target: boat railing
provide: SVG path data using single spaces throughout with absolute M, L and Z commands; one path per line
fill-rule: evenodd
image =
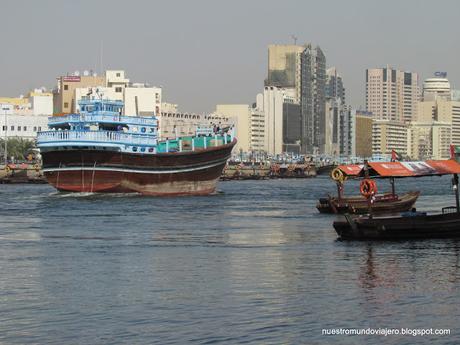
M 225 133 L 223 134 L 216 134 L 213 136 L 211 136 L 180 137 L 180 138 L 164 140 L 158 142 L 158 152 L 163 153 L 174 152 L 193 151 L 205 149 L 230 144 L 234 139 L 233 133 L 229 134 Z
M 209 136 L 214 134 L 214 129 L 211 127 L 196 127 L 196 135 L 199 136 Z
M 89 142 L 98 143 L 102 142 L 107 143 L 113 143 L 129 145 L 156 145 L 156 137 L 151 135 L 137 134 L 120 132 L 110 131 L 69 131 L 46 131 L 37 133 L 37 144 L 40 144 L 52 142 Z
M 141 117 L 133 116 L 119 115 L 115 113 L 111 114 L 107 114 L 107 112 L 102 111 L 100 112 L 75 114 L 71 114 L 60 116 L 53 116 L 48 118 L 48 123 L 52 125 L 53 124 L 62 123 L 85 122 L 99 122 L 122 123 L 127 123 L 141 125 L 157 125 L 157 119 L 150 117 Z
M 455 206 L 450 206 L 446 207 L 443 207 L 442 210 L 442 214 L 458 213 L 457 212 L 457 207 Z

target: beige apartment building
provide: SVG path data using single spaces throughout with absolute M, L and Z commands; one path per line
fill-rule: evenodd
M 84 71 L 83 75 L 70 75 L 57 78 L 58 82 L 57 87 L 53 92 L 53 103 L 54 113 L 72 113 L 76 111 L 75 89 L 79 88 L 96 87 L 105 85 L 105 76 L 90 75 Z
M 449 81 L 445 78 L 437 78 L 427 78 L 423 85 L 423 100 L 419 103 L 416 121 L 412 122 L 409 128 L 408 139 L 408 154 L 414 159 L 446 159 L 450 157 L 450 144 L 460 145 L 460 102 L 451 100 L 451 91 Z
M 266 86 L 273 86 L 286 89 L 292 89 L 294 93 L 295 102 L 300 102 L 301 94 L 301 53 L 305 50 L 305 46 L 293 45 L 268 45 L 268 74 L 265 83 Z
M 399 121 L 379 120 L 374 120 L 372 132 L 372 151 L 374 155 L 391 155 L 393 149 L 403 156 L 407 155 L 407 150 L 408 144 L 407 139 L 408 125 Z
M 65 76 L 58 78 L 58 86 L 54 93 L 54 113 L 73 113 L 79 111 L 79 107 L 78 102 L 82 99 L 90 97 L 103 97 L 104 99 L 119 100 L 124 102 L 123 115 L 132 115 L 151 116 L 161 113 L 162 93 L 162 89 L 158 87 L 152 87 L 144 83 L 131 83 L 123 70 L 107 70 L 103 77 L 85 75 L 81 76 L 79 75 Z
M 373 120 L 372 113 L 363 111 L 356 110 L 354 114 L 354 142 L 355 151 L 354 153 L 357 157 L 368 158 L 372 157 L 372 144 Z
M 408 144 L 407 155 L 415 160 L 440 159 L 448 159 L 450 156 L 451 132 L 452 128 L 451 123 L 433 121 L 435 122 L 428 122 L 424 123 L 420 122 L 412 122 L 408 129 Z
M 265 115 L 263 111 L 257 107 L 252 107 L 246 104 L 223 104 L 221 105 L 217 105 L 215 113 L 233 120 L 231 122 L 235 124 L 235 134 L 238 140 L 236 147 L 235 152 L 243 151 L 244 152 L 263 152 L 265 143 Z
M 372 112 L 375 120 L 381 120 L 403 122 L 408 122 L 413 121 L 417 113 L 417 107 L 419 99 L 419 80 L 418 73 L 399 71 L 388 66 L 385 68 L 366 69 L 366 110 Z

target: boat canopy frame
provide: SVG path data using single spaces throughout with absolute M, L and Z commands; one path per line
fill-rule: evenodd
M 455 174 L 460 174 L 460 163 L 452 159 L 447 160 L 438 160 L 416 161 L 398 162 L 400 161 L 386 162 L 366 162 L 360 165 L 356 164 L 346 165 L 340 165 L 337 167 L 347 178 L 394 178 L 413 177 L 436 176 Z

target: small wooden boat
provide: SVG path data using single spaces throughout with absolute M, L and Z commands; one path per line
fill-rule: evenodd
M 392 240 L 413 239 L 446 238 L 460 237 L 460 215 L 459 184 L 460 164 L 453 159 L 448 160 L 432 160 L 424 162 L 403 162 L 365 163 L 364 171 L 365 177 L 360 186 L 361 194 L 366 197 L 368 201 L 369 215 L 363 216 L 353 216 L 345 213 L 343 220 L 337 220 L 332 224 L 340 239 L 353 240 Z M 424 212 L 417 212 L 414 208 L 409 212 L 404 212 L 398 216 L 374 217 L 374 205 L 370 201 L 376 189 L 373 181 L 370 176 L 388 177 L 392 178 L 403 177 L 442 176 L 440 175 L 453 174 L 452 184 L 455 195 L 456 206 L 444 207 L 439 214 L 428 214 Z
M 345 220 L 335 221 L 333 226 L 340 238 L 346 240 L 396 240 L 415 239 L 438 238 L 449 238 L 460 237 L 460 214 L 455 207 L 442 208 L 442 214 L 428 215 L 424 212 L 407 212 L 397 217 L 366 217 L 368 216 L 356 217 L 346 215 Z
M 342 214 L 346 213 L 353 214 L 363 214 L 368 213 L 370 205 L 374 213 L 397 213 L 409 210 L 412 208 L 420 194 L 420 191 L 411 191 L 401 195 L 396 194 L 394 177 L 390 177 L 391 188 L 391 192 L 382 194 L 373 194 L 371 206 L 367 197 L 361 196 L 354 196 L 348 197 L 344 196 L 344 183 L 349 178 L 360 178 L 364 169 L 364 165 L 340 165 L 331 171 L 331 178 L 337 183 L 337 197 L 329 196 L 326 198 L 320 198 L 316 207 L 320 213 L 329 213 Z M 374 181 L 375 189 L 377 187 Z
M 329 213 L 342 214 L 346 213 L 353 214 L 363 214 L 368 213 L 369 207 L 367 199 L 362 196 L 345 197 L 339 198 L 330 196 L 327 198 L 320 198 L 316 206 L 320 213 Z M 372 205 L 373 212 L 378 213 L 397 213 L 410 210 L 415 203 L 420 193 L 419 191 L 412 191 L 400 195 L 389 193 L 380 195 L 376 195 Z

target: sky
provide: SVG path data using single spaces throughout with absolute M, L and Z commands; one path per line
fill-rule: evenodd
M 357 109 L 365 104 L 365 69 L 389 65 L 395 68 L 419 73 L 422 82 L 436 71 L 446 71 L 452 86 L 460 89 L 460 0 L 347 0 L 323 1 L 265 0 L 195 0 L 191 1 L 121 0 L 39 0 L 2 0 L 0 24 L 0 96 L 17 96 L 37 87 L 54 88 L 57 77 L 75 71 L 117 69 L 124 69 L 132 82 L 147 82 L 153 86 L 163 86 L 163 101 L 178 103 L 180 111 L 199 112 L 213 112 L 216 104 L 252 104 L 263 89 L 263 82 L 267 75 L 268 44 L 293 44 L 292 34 L 297 37 L 297 44 L 310 43 L 320 46 L 325 54 L 328 67 L 335 66 L 343 77 L 348 103 Z

